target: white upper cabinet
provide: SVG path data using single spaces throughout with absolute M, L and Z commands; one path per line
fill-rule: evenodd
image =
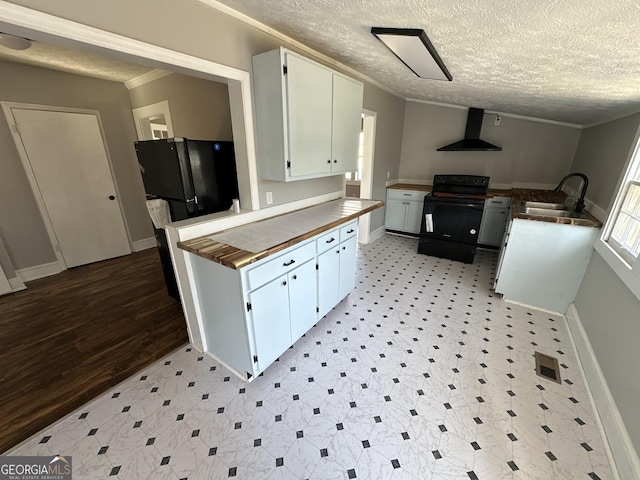
M 283 48 L 253 56 L 253 78 L 256 114 L 259 165 L 261 177 L 266 180 L 291 181 L 339 174 L 357 170 L 358 143 L 361 123 L 363 84 Z

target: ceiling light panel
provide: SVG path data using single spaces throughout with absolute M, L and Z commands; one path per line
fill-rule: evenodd
M 419 77 L 429 79 L 451 81 L 452 77 L 425 33 L 423 29 L 402 29 L 373 27 L 370 32 L 383 43 L 400 60 Z

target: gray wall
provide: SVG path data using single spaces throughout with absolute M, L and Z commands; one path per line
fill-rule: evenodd
M 475 174 L 490 176 L 492 186 L 499 184 L 508 186 L 521 184 L 536 185 L 555 185 L 569 170 L 580 135 L 580 129 L 564 126 L 505 116 L 501 116 L 501 126 L 494 126 L 495 115 L 485 114 L 481 134 L 482 139 L 504 148 L 499 152 L 436 152 L 437 148 L 463 139 L 468 110 L 409 101 L 405 109 L 404 131 L 399 171 L 399 179 L 418 179 L 431 184 L 434 174 L 449 173 Z
M 228 89 L 226 84 L 183 75 L 175 73 L 169 75 L 132 89 L 129 92 L 132 108 L 137 108 L 168 100 L 175 137 L 181 137 L 199 140 L 222 140 L 233 141 Z
M 640 449 L 640 418 L 637 407 L 640 396 L 640 383 L 638 379 L 637 342 L 640 337 L 640 322 L 638 318 L 640 302 L 624 284 L 598 253 L 594 252 L 575 300 L 575 305 L 601 368 L 636 449 Z M 617 183 L 625 171 L 633 141 L 640 124 L 640 113 L 616 121 L 583 130 L 571 171 L 581 171 L 588 175 L 590 182 L 587 197 L 605 210 L 610 207 L 615 197 Z
M 134 2 L 124 0 L 113 0 L 107 3 L 64 0 L 53 2 L 46 0 L 18 0 L 13 3 L 156 45 L 164 47 L 242 70 L 251 71 L 251 56 L 282 46 L 283 42 L 268 34 L 196 1 L 183 1 L 177 9 L 175 0 L 141 0 Z M 259 181 L 260 207 L 266 207 L 266 191 L 273 192 L 274 205 L 343 190 L 343 176 L 285 183 L 264 181 Z M 378 152 L 375 159 L 374 198 L 384 199 L 385 169 L 383 178 L 377 176 L 380 170 L 399 157 L 400 139 L 390 138 L 389 147 L 385 146 L 382 153 L 397 147 L 397 151 L 378 160 Z M 368 92 L 372 85 L 365 85 L 365 98 L 375 98 L 374 104 L 366 107 L 375 110 L 377 104 L 384 108 L 389 103 L 405 103 L 388 93 L 373 87 L 377 91 L 372 94 Z M 378 125 L 393 125 L 392 133 L 388 135 L 383 131 L 377 145 L 384 145 L 383 139 L 394 136 L 402 117 L 384 118 L 389 112 L 393 114 L 402 109 L 395 106 L 387 111 L 379 111 Z M 382 225 L 383 213 L 378 212 L 372 218 L 372 228 Z M 388 96 L 394 99 L 382 99 Z
M 152 236 L 151 226 L 144 202 L 144 192 L 133 145 L 136 136 L 128 93 L 123 84 L 95 79 L 24 65 L 0 61 L 0 100 L 6 101 L 87 109 L 99 111 L 127 223 L 133 242 Z M 12 263 L 16 270 L 48 263 L 56 260 L 34 197 L 6 121 L 3 114 L 0 119 L 0 233 Z

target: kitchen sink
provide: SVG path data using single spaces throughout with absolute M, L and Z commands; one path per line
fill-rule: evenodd
M 569 208 L 563 204 L 557 203 L 542 202 L 534 201 L 528 201 L 524 203 L 524 207 L 527 208 L 548 209 L 549 210 L 566 210 Z
M 563 204 L 557 203 L 528 201 L 523 203 L 522 201 L 520 211 L 524 214 L 538 216 L 558 217 L 581 218 L 587 218 L 584 214 L 575 212 Z

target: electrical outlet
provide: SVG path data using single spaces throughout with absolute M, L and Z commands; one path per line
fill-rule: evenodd
M 499 126 L 501 123 L 501 119 L 500 115 L 496 115 L 496 118 L 494 124 L 495 126 Z
M 274 204 L 273 203 L 273 196 L 272 192 L 266 192 L 266 201 L 268 205 Z

